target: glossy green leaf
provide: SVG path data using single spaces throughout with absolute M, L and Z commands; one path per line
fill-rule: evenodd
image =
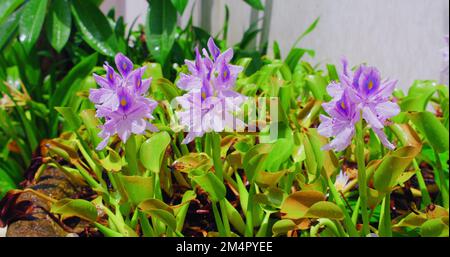
M 51 208 L 51 212 L 54 213 L 61 214 L 63 219 L 70 217 L 76 216 L 85 220 L 93 222 L 97 220 L 97 210 L 94 204 L 88 201 L 81 199 L 70 199 L 66 198 L 52 204 Z
M 449 131 L 445 127 L 438 119 L 436 116 L 429 112 L 425 111 L 426 112 L 414 112 L 409 114 L 410 119 L 421 133 L 438 153 L 442 153 L 449 150 Z
M 150 138 L 145 141 L 141 146 L 139 151 L 141 163 L 143 164 L 146 169 L 152 172 L 159 173 L 161 168 L 162 163 L 166 150 L 170 143 L 171 139 L 170 135 L 164 131 L 155 134 Z
M 16 10 L 16 8 L 20 6 L 24 1 L 25 0 L 2 0 L 0 3 L 0 24 L 2 24 L 5 19 L 7 19 L 11 13 Z
M 326 89 L 328 84 L 324 77 L 323 77 L 319 75 L 308 75 L 306 78 L 306 84 L 308 88 L 311 92 L 315 99 L 322 101 L 327 99 L 328 95 Z
M 148 0 L 149 4 L 145 29 L 147 46 L 150 52 L 155 59 L 164 66 L 173 46 L 175 39 L 175 32 L 177 17 L 177 11 L 171 1 L 163 0 Z
M 125 191 L 127 197 L 133 205 L 137 206 L 139 204 L 143 201 L 154 197 L 154 181 L 152 177 L 131 176 L 119 175 L 118 178 L 120 178 L 121 183 Z
M 264 10 L 264 7 L 262 3 L 261 4 L 261 0 L 243 0 L 252 7 L 258 10 Z
M 45 17 L 48 1 L 49 0 L 30 0 L 25 6 L 19 22 L 19 39 L 22 43 L 27 52 L 29 52 L 36 42 L 40 34 Z
M 188 4 L 189 0 L 171 0 L 172 3 L 175 7 L 179 13 L 181 15 L 182 15 L 185 9 Z
M 4 22 L 0 24 L 0 50 L 2 50 L 7 42 L 10 40 L 19 25 L 20 16 L 22 12 L 22 9 L 14 12 L 6 18 Z
M 405 146 L 387 154 L 376 169 L 374 176 L 374 186 L 378 191 L 386 193 L 390 193 L 392 189 L 397 183 L 400 176 L 410 165 L 412 161 L 415 157 L 420 151 L 420 147 L 409 146 Z
M 408 94 L 400 103 L 401 110 L 404 112 L 411 111 L 415 111 L 420 112 L 425 111 L 428 104 L 432 96 L 436 93 L 437 89 L 435 82 L 431 81 L 415 81 L 409 89 Z
M 50 43 L 54 49 L 59 53 L 67 42 L 69 38 L 71 30 L 71 19 L 70 4 L 69 0 L 52 0 L 52 4 L 50 6 L 45 28 L 47 37 Z
M 89 1 L 81 0 L 73 0 L 71 7 L 72 13 L 76 24 L 81 33 L 84 40 L 88 45 L 100 53 L 107 56 L 113 57 L 117 51 L 117 44 L 116 37 L 107 19 L 98 7 L 97 7 Z

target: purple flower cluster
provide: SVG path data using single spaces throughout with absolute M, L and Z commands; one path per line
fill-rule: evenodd
M 177 103 L 181 106 L 182 110 L 177 112 L 180 124 L 189 131 L 183 143 L 189 143 L 196 137 L 201 137 L 204 133 L 213 131 L 220 132 L 229 129 L 241 128 L 245 125 L 243 121 L 235 117 L 235 112 L 240 110 L 239 106 L 245 101 L 245 97 L 234 91 L 235 82 L 239 74 L 242 70 L 242 67 L 230 64 L 233 54 L 233 50 L 229 49 L 222 53 L 211 37 L 208 42 L 208 48 L 209 52 L 205 49 L 202 50 L 203 57 L 197 47 L 195 61 L 185 61 L 190 74 L 181 73 L 177 85 L 181 89 L 188 92 L 182 96 L 176 98 Z
M 395 88 L 396 82 L 388 80 L 382 81 L 379 71 L 375 68 L 362 65 L 353 73 L 349 72 L 347 60 L 343 60 L 343 72 L 339 75 L 340 83 L 333 82 L 328 86 L 327 91 L 333 99 L 329 102 L 323 104 L 324 109 L 331 117 L 320 115 L 321 123 L 318 130 L 321 135 L 334 138 L 331 142 L 323 147 L 324 150 L 333 149 L 337 151 L 342 151 L 350 145 L 355 132 L 355 124 L 362 118 L 369 124 L 384 146 L 392 150 L 396 147 L 389 142 L 383 130 L 388 119 L 396 115 L 400 112 L 399 106 L 390 100 L 392 93 Z
M 125 143 L 131 134 L 142 134 L 148 129 L 152 131 L 158 130 L 151 124 L 147 121 L 153 119 L 152 113 L 158 103 L 150 99 L 145 96 L 151 84 L 151 79 L 143 79 L 142 77 L 146 67 L 144 67 L 133 70 L 133 64 L 124 54 L 118 53 L 115 58 L 115 62 L 120 75 L 107 63 L 105 63 L 106 77 L 103 77 L 96 74 L 93 75 L 95 80 L 100 87 L 99 89 L 91 89 L 89 99 L 95 104 L 97 111 L 95 116 L 105 119 L 105 123 L 100 126 L 101 130 L 99 136 L 103 139 L 97 147 L 97 151 L 106 147 L 111 136 L 117 134 L 122 141 Z

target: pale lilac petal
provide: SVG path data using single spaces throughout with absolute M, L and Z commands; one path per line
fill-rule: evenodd
M 380 140 L 383 145 L 387 148 L 391 150 L 393 150 L 395 149 L 395 145 L 390 142 L 389 141 L 386 135 L 382 129 L 379 129 L 373 128 L 373 130 Z
M 372 128 L 375 128 L 380 129 L 384 127 L 382 123 L 379 120 L 377 116 L 372 110 L 370 107 L 366 106 L 364 108 L 363 106 L 362 114 L 363 118 L 367 121 L 367 123 L 371 125 Z

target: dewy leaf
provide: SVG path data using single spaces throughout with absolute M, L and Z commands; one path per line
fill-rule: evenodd
M 19 39 L 22 43 L 27 52 L 29 52 L 36 42 L 40 34 L 45 17 L 47 6 L 48 0 L 30 0 L 25 6 L 19 22 Z
M 218 179 L 216 175 L 214 173 L 206 171 L 196 170 L 192 170 L 189 175 L 194 182 L 196 183 L 204 190 L 209 194 L 211 200 L 215 202 L 217 202 L 225 198 L 226 193 L 226 189 L 224 183 Z
M 344 217 L 344 215 L 340 207 L 335 204 L 331 202 L 325 201 L 321 201 L 314 204 L 309 208 L 304 216 L 304 217 L 313 218 L 325 218 L 338 220 L 342 220 Z
M 141 162 L 147 170 L 152 172 L 159 173 L 161 168 L 162 163 L 166 150 L 170 143 L 171 139 L 170 135 L 164 131 L 153 135 L 153 136 L 142 143 L 140 150 L 140 158 Z
M 386 193 L 390 193 L 391 189 L 397 184 L 399 176 L 409 167 L 412 161 L 419 152 L 420 152 L 421 148 L 412 146 L 406 146 L 401 148 L 400 148 L 393 152 L 391 152 L 385 156 L 379 165 L 376 169 L 374 176 L 374 186 L 378 191 Z
M 67 42 L 69 38 L 71 30 L 71 19 L 70 4 L 69 0 L 52 0 L 52 4 L 50 5 L 49 12 L 46 22 L 46 34 L 49 41 L 53 48 L 59 53 Z
M 436 116 L 426 110 L 425 112 L 413 112 L 408 115 L 413 123 L 421 133 L 438 153 L 442 153 L 449 150 L 449 131 L 445 127 L 438 119 Z
M 213 163 L 211 159 L 207 154 L 203 153 L 190 153 L 187 155 L 183 156 L 175 161 L 172 165 L 172 168 L 179 172 L 188 173 L 193 170 L 196 169 L 206 171 L 210 170 L 213 166 Z
M 316 203 L 325 200 L 325 196 L 321 192 L 315 191 L 299 191 L 290 195 L 286 198 L 281 206 L 280 212 L 282 213 L 284 219 L 292 219 L 296 220 L 304 217 L 310 207 Z
M 81 33 L 84 40 L 92 48 L 104 55 L 112 57 L 116 54 L 117 48 L 117 44 L 116 37 L 107 19 L 97 6 L 96 6 L 89 1 L 83 0 L 73 0 L 71 7 L 76 24 Z
M 175 36 L 177 16 L 177 11 L 171 1 L 165 0 L 149 0 L 149 5 L 145 29 L 147 48 L 155 59 L 164 66 L 175 41 Z
M 70 217 L 76 216 L 85 220 L 93 222 L 97 220 L 97 210 L 94 204 L 88 201 L 81 199 L 70 199 L 66 198 L 52 204 L 51 208 L 51 212 L 54 213 L 61 214 L 63 219 Z

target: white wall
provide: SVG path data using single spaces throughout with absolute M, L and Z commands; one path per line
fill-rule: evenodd
M 449 0 L 273 0 L 272 20 L 270 28 L 269 42 L 278 41 L 285 56 L 295 40 L 308 26 L 314 19 L 320 16 L 321 20 L 315 31 L 302 41 L 299 46 L 316 50 L 316 57 L 313 62 L 328 63 L 339 63 L 341 57 L 346 56 L 352 65 L 364 62 L 379 67 L 384 77 L 388 77 L 399 80 L 399 87 L 407 89 L 414 79 L 438 79 L 442 64 L 440 49 L 444 46 L 443 36 L 449 33 Z M 229 43 L 234 44 L 240 40 L 244 31 L 249 27 L 251 9 L 241 0 L 212 0 L 212 22 L 211 26 L 213 34 L 219 32 L 223 25 L 225 11 L 223 6 L 228 5 L 230 9 Z M 123 10 L 115 12 L 125 16 L 125 20 L 130 24 L 136 15 L 140 15 L 140 22 L 144 22 L 147 4 L 145 0 L 106 0 L 102 7 L 117 6 Z M 194 3 L 194 24 L 200 24 L 200 0 L 191 1 L 186 11 L 179 23 L 185 25 Z

